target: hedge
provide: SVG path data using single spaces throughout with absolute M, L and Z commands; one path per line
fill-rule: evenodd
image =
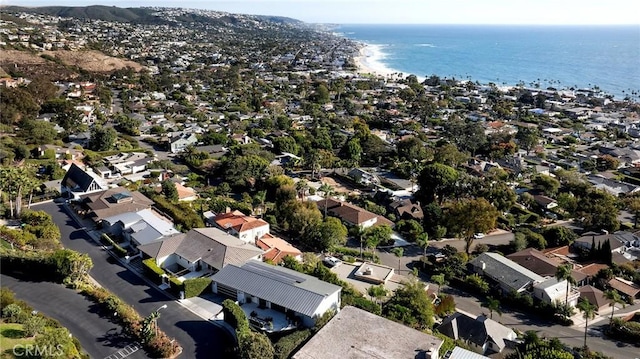
M 81 274 L 87 274 L 93 265 L 88 255 L 79 253 L 68 249 L 60 249 L 53 252 L 47 251 L 38 251 L 26 252 L 15 250 L 4 250 L 0 251 L 0 267 L 3 273 L 15 273 L 25 277 L 41 280 L 50 281 L 61 283 L 66 279 L 71 277 L 75 277 Z
M 165 271 L 158 266 L 155 262 L 155 258 L 150 258 L 142 261 L 145 274 L 152 279 L 153 282 L 158 285 L 162 284 L 162 278 L 165 273 Z
M 249 327 L 249 323 L 245 313 L 240 307 L 240 306 L 230 299 L 225 299 L 222 304 L 223 307 L 224 321 L 233 327 L 238 333 L 250 330 Z
M 185 288 L 183 282 L 182 282 L 176 277 L 171 277 L 169 278 L 169 282 L 171 290 L 176 297 L 179 297 L 181 291 L 184 291 Z
M 101 236 L 101 243 L 106 246 L 111 246 L 113 251 L 115 252 L 117 256 L 121 258 L 127 255 L 128 254 L 127 250 L 122 247 L 118 244 L 113 241 L 105 232 Z
M 276 342 L 274 346 L 275 354 L 275 359 L 288 359 L 291 353 L 295 351 L 299 347 L 310 337 L 312 333 L 309 329 L 304 329 L 306 330 L 295 331 L 281 338 Z
M 185 294 L 185 298 L 189 298 L 198 296 L 204 292 L 208 287 L 209 289 L 212 282 L 211 278 L 194 278 L 192 279 L 188 279 L 183 282 Z
M 346 247 L 339 246 L 332 248 L 332 251 L 339 254 L 344 255 L 350 256 L 354 258 L 360 258 L 361 254 L 359 249 L 350 248 Z M 372 253 L 367 251 L 363 251 L 362 255 L 364 259 L 377 263 L 380 261 L 378 256 Z

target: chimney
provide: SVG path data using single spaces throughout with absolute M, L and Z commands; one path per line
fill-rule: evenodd
M 481 267 L 483 271 L 486 269 L 486 263 L 483 261 L 481 261 Z

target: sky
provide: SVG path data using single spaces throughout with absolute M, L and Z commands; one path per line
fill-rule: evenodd
M 36 6 L 48 6 L 52 5 L 69 6 L 105 5 L 123 7 L 158 6 L 208 9 L 235 13 L 286 16 L 312 23 L 359 24 L 501 24 L 580 25 L 604 25 L 627 24 L 640 25 L 640 1 L 636 0 L 445 0 L 252 0 L 184 0 L 178 1 L 156 0 L 0 0 L 0 4 L 7 5 Z

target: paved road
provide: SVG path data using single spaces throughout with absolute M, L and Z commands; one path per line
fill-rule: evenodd
M 17 298 L 25 301 L 36 310 L 48 316 L 57 320 L 73 334 L 80 342 L 84 350 L 93 358 L 104 358 L 117 352 L 121 349 L 132 343 L 126 336 L 122 335 L 120 327 L 99 315 L 93 303 L 75 291 L 67 288 L 60 284 L 44 282 L 25 281 L 3 274 L 0 277 L 2 285 L 9 288 L 15 293 Z M 139 351 L 127 357 L 133 359 L 147 357 L 143 351 Z
M 82 229 L 77 226 L 75 222 L 65 211 L 62 206 L 55 203 L 50 202 L 31 207 L 36 210 L 43 210 L 52 215 L 54 222 L 60 227 L 62 242 L 65 247 L 84 253 L 88 253 L 93 260 L 94 266 L 90 273 L 95 280 L 131 305 L 143 316 L 147 315 L 166 303 L 168 307 L 160 311 L 159 325 L 169 336 L 175 338 L 183 347 L 184 351 L 181 357 L 188 358 L 221 358 L 228 347 L 232 345 L 233 339 L 228 336 L 227 332 L 187 310 L 164 293 L 150 286 L 134 273 L 123 266 L 99 246 L 89 239 L 89 235 Z

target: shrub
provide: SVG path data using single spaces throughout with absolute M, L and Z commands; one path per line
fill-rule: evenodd
M 160 285 L 162 282 L 162 278 L 164 274 L 165 276 L 165 271 L 157 265 L 154 258 L 150 258 L 142 261 L 144 270 L 144 272 L 155 284 Z
M 18 305 L 14 303 L 12 303 L 2 309 L 2 318 L 5 318 L 8 322 L 12 322 L 13 323 L 17 322 L 19 317 L 22 312 L 22 308 Z
M 222 304 L 223 308 L 224 320 L 226 322 L 234 328 L 235 328 L 237 332 L 249 331 L 249 325 L 248 320 L 244 312 L 238 304 L 229 299 L 225 299 Z
M 611 322 L 607 330 L 607 335 L 615 339 L 626 341 L 633 343 L 640 343 L 640 323 L 630 321 L 626 322 L 618 318 L 614 318 Z
M 169 282 L 171 290 L 174 294 L 174 295 L 179 296 L 181 291 L 185 291 L 185 286 L 183 282 L 182 282 L 176 277 L 171 277 L 169 278 Z
M 332 248 L 332 251 L 338 254 L 349 256 L 357 259 L 361 257 L 360 249 L 349 248 L 347 247 L 337 246 Z M 364 251 L 362 257 L 366 260 L 376 263 L 379 263 L 379 257 L 373 253 Z
M 443 317 L 455 311 L 455 303 L 454 298 L 450 295 L 446 295 L 435 308 L 435 314 L 441 317 Z
M 274 346 L 275 354 L 275 359 L 285 359 L 289 358 L 290 354 L 298 348 L 302 344 L 311 336 L 311 332 L 308 328 L 304 330 L 296 331 L 285 336 L 281 338 L 276 342 Z
M 470 289 L 482 294 L 486 294 L 489 290 L 489 286 L 487 282 L 481 277 L 477 274 L 473 274 L 471 275 L 467 275 L 465 278 L 464 282 Z
M 188 298 L 198 296 L 202 293 L 208 288 L 210 288 L 212 281 L 210 278 L 196 278 L 192 279 L 188 279 L 183 282 L 185 294 L 185 298 Z
M 121 258 L 127 255 L 127 250 L 122 247 L 114 241 L 105 233 L 104 232 L 101 236 L 101 243 L 106 246 L 111 246 L 113 251 L 117 256 Z
M 23 329 L 25 333 L 25 336 L 30 337 L 43 333 L 46 327 L 46 320 L 42 317 L 38 315 L 30 315 L 25 321 L 23 325 Z

